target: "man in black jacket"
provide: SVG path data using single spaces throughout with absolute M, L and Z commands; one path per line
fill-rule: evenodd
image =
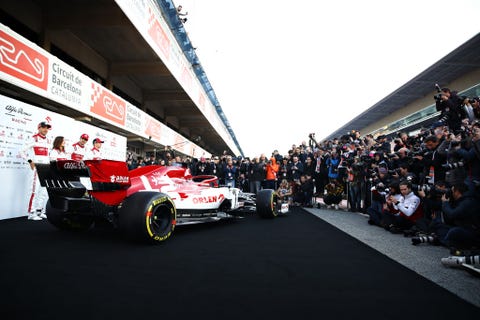
M 434 234 L 426 237 L 416 237 L 412 238 L 412 244 L 418 244 L 422 242 L 439 243 L 451 248 L 460 249 L 468 249 L 480 247 L 480 205 L 479 200 L 468 194 L 468 186 L 464 183 L 459 183 L 452 187 L 451 200 L 445 193 L 442 197 L 442 213 L 444 222 L 434 226 L 435 231 Z
M 443 241 L 448 247 L 463 248 L 480 247 L 480 208 L 479 201 L 472 196 L 465 195 L 468 190 L 468 186 L 463 183 L 452 186 L 452 195 L 453 201 L 449 202 L 445 195 L 442 198 L 442 210 L 446 221 L 450 221 L 452 226 L 448 231 Z

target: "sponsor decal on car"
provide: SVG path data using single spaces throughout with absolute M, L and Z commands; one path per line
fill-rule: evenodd
M 74 170 L 85 169 L 87 168 L 85 164 L 84 163 L 79 161 L 80 162 L 74 161 L 76 162 L 65 162 L 63 166 L 63 169 L 68 170 Z
M 114 175 L 110 176 L 111 183 L 129 183 L 129 177 L 127 176 L 120 176 Z
M 207 196 L 193 197 L 192 200 L 194 204 L 213 203 L 219 202 L 223 201 L 225 197 L 223 196 L 225 195 L 221 194 L 217 196 L 216 195 L 212 196 Z

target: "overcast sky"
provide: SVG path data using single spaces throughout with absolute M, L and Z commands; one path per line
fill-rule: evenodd
M 174 4 L 183 6 L 183 11 L 188 13 L 185 27 L 202 65 L 245 155 L 252 157 L 278 149 L 284 155 L 292 145 L 308 139 L 308 134 L 313 131 L 319 141 L 417 75 L 475 35 L 480 31 L 480 0 L 435 1 L 423 0 L 383 1 L 367 0 L 324 1 L 316 0 L 295 1 L 291 0 L 175 0 Z

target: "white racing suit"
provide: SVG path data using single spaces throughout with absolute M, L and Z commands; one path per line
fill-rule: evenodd
M 22 158 L 29 162 L 48 164 L 49 162 L 49 150 L 52 144 L 52 140 L 49 138 L 36 133 L 27 141 L 22 153 Z M 29 214 L 34 214 L 45 213 L 46 204 L 48 200 L 48 194 L 45 187 L 41 187 L 36 168 L 31 171 L 28 185 L 31 191 L 27 212 Z

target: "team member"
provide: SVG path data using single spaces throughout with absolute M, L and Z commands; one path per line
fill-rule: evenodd
M 95 138 L 93 141 L 93 148 L 89 150 L 88 154 L 86 155 L 86 159 L 91 160 L 101 160 L 102 158 L 101 146 L 105 142 L 99 138 Z
M 29 185 L 31 189 L 31 193 L 28 205 L 28 219 L 36 221 L 46 218 L 45 209 L 48 198 L 48 194 L 45 187 L 41 187 L 35 164 L 40 163 L 46 164 L 50 162 L 49 155 L 49 150 L 52 143 L 50 138 L 47 135 L 52 126 L 47 122 L 40 122 L 37 127 L 38 132 L 31 137 L 26 143 L 21 153 L 22 157 L 28 162 L 31 169 L 31 173 L 30 177 L 31 181 Z
M 50 157 L 50 161 L 59 160 L 66 160 L 69 158 L 66 153 L 65 148 L 65 140 L 63 136 L 58 136 L 54 139 L 52 151 L 51 149 L 49 156 Z
M 86 134 L 82 134 L 80 137 L 80 140 L 72 145 L 71 155 L 71 159 L 79 161 L 83 159 L 85 155 L 87 150 L 85 145 L 90 137 Z

